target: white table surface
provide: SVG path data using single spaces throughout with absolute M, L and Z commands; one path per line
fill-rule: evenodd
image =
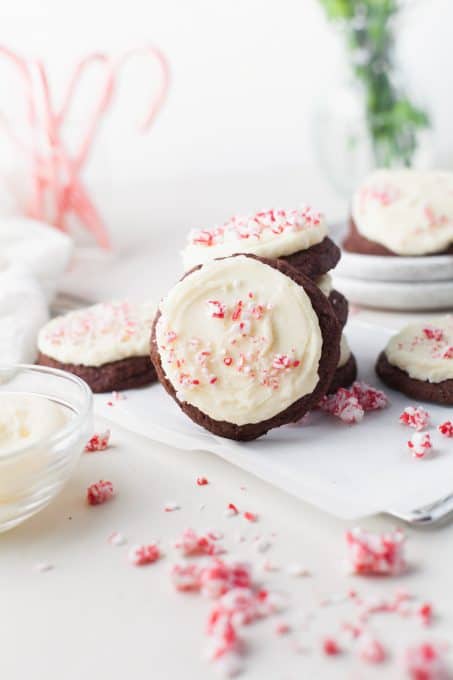
M 245 629 L 250 648 L 242 677 L 248 680 L 344 679 L 359 680 L 382 677 L 391 680 L 405 677 L 399 660 L 406 646 L 426 639 L 449 641 L 453 627 L 453 600 L 451 596 L 453 547 L 451 526 L 426 530 L 406 529 L 410 571 L 405 575 L 391 580 L 354 578 L 345 573 L 343 532 L 348 524 L 315 510 L 209 454 L 181 452 L 112 427 L 112 449 L 83 457 L 76 474 L 58 498 L 45 510 L 15 530 L 0 536 L 1 630 L 0 676 L 8 680 L 59 680 L 149 678 L 160 680 L 198 680 L 216 677 L 213 668 L 201 658 L 209 602 L 203 598 L 176 593 L 170 583 L 169 570 L 176 557 L 172 542 L 187 527 L 221 529 L 231 555 L 252 560 L 260 580 L 271 589 L 287 594 L 290 604 L 286 613 Z M 83 286 L 75 273 L 67 278 L 65 289 L 102 298 L 146 294 L 158 298 L 177 276 L 179 264 L 174 252 L 185 228 L 182 212 L 189 212 L 193 226 L 205 212 L 209 219 L 220 219 L 226 211 L 217 214 L 215 185 L 205 211 L 200 210 L 196 192 L 184 183 L 179 187 L 180 207 L 170 206 L 175 187 L 156 192 L 159 219 L 147 223 L 141 217 L 133 228 L 135 203 L 130 199 L 131 212 L 124 210 L 115 225 L 123 259 L 115 265 L 88 267 Z M 372 628 L 391 654 L 384 667 L 365 665 L 353 651 L 332 659 L 322 656 L 319 643 L 324 635 L 337 636 L 342 621 L 351 619 L 350 604 L 318 608 L 319 600 L 355 589 L 364 595 L 389 596 L 401 587 L 434 604 L 437 617 L 431 628 L 424 630 L 417 622 L 388 615 L 375 616 Z M 106 539 L 114 530 L 125 534 L 129 545 L 159 538 L 166 557 L 150 567 L 135 568 L 127 562 L 128 546 L 114 547 Z M 119 494 L 105 506 L 88 507 L 83 499 L 87 485 L 101 478 L 112 480 Z M 360 311 L 361 319 L 397 328 L 407 318 L 389 313 Z M 228 503 L 259 513 L 259 522 L 252 525 L 239 518 L 225 518 L 224 511 Z M 294 202 L 299 182 L 282 182 L 275 203 Z M 390 517 L 379 516 L 362 522 L 366 529 L 380 531 L 396 525 Z M 284 571 L 289 562 L 303 563 L 313 576 L 294 579 Z M 255 535 L 267 537 L 276 532 L 267 555 L 260 555 L 252 545 Z M 258 207 L 265 203 L 273 178 L 267 178 L 252 198 Z M 275 633 L 276 621 L 282 619 L 293 625 L 293 634 L 279 638 Z M 315 610 L 316 616 L 308 631 L 301 630 L 302 617 Z M 282 569 L 266 574 L 261 566 L 265 557 Z M 181 510 L 165 514 L 162 506 L 170 500 L 181 505 Z M 36 572 L 33 567 L 44 560 L 55 566 L 46 573 Z M 239 209 L 252 206 L 241 205 L 242 188 L 239 181 L 234 192 Z M 197 487 L 196 478 L 204 474 L 210 485 Z M 239 531 L 248 539 L 239 545 L 234 538 Z M 302 654 L 294 651 L 297 642 L 306 650 Z

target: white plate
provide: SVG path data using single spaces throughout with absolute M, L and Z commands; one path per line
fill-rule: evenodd
M 335 271 L 341 276 L 368 280 L 383 281 L 414 282 L 448 281 L 453 279 L 453 255 L 444 255 L 425 257 L 401 257 L 362 255 L 343 251 L 341 260 Z
M 341 518 L 356 518 L 384 511 L 404 514 L 420 506 L 436 501 L 453 490 L 453 442 L 432 431 L 436 450 L 431 457 L 421 460 L 412 459 L 405 444 L 413 431 L 398 424 L 399 414 L 410 401 L 398 393 L 389 391 L 391 406 L 383 411 L 367 414 L 361 424 L 349 427 L 337 419 L 320 412 L 311 413 L 309 424 L 288 426 L 271 431 L 267 436 L 251 443 L 239 443 L 211 435 L 190 421 L 158 384 L 151 387 L 125 393 L 127 399 L 114 402 L 114 406 L 107 406 L 110 396 L 98 395 L 95 399 L 97 413 L 127 428 L 160 442 L 185 450 L 207 450 L 297 497 Z M 353 320 L 348 327 L 348 337 L 359 364 L 361 378 L 373 384 L 378 384 L 373 368 L 376 357 L 387 342 L 389 331 Z M 436 425 L 452 415 L 453 409 L 430 405 L 429 410 Z
M 434 281 L 429 283 L 370 281 L 362 280 L 340 276 L 335 272 L 332 277 L 334 286 L 347 297 L 351 303 L 375 308 L 408 311 L 441 310 L 453 310 L 453 281 Z

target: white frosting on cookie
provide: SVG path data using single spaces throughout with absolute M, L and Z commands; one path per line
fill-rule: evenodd
M 351 352 L 349 344 L 346 337 L 344 332 L 341 337 L 340 350 L 340 357 L 339 362 L 337 367 L 340 368 L 344 366 L 351 357 Z
M 412 256 L 442 252 L 453 243 L 453 172 L 403 170 L 379 170 L 370 175 L 358 189 L 353 197 L 352 210 L 352 217 L 360 234 L 369 240 L 379 243 L 399 255 Z
M 38 349 L 44 354 L 62 363 L 97 367 L 107 363 L 131 357 L 148 355 L 151 329 L 155 313 L 155 305 L 151 303 L 112 302 L 99 304 L 72 312 L 52 320 L 41 329 L 38 339 Z
M 317 285 L 324 294 L 328 297 L 333 290 L 333 283 L 332 278 L 330 274 L 324 274 L 315 281 Z
M 408 325 L 397 334 L 391 338 L 385 350 L 386 356 L 390 364 L 399 368 L 404 371 L 412 378 L 433 383 L 438 383 L 446 380 L 453 379 L 453 316 L 448 316 L 439 320 L 420 322 Z
M 327 228 L 323 216 L 309 207 L 299 209 L 287 210 L 272 210 L 262 211 L 250 216 L 235 216 L 224 224 L 210 229 L 193 230 L 188 237 L 187 244 L 182 254 L 184 267 L 186 271 L 197 265 L 206 263 L 214 259 L 228 256 L 239 253 L 244 253 L 273 258 L 285 256 L 311 247 L 321 242 L 327 234 Z
M 261 422 L 281 412 L 300 398 L 312 392 L 319 381 L 318 370 L 323 340 L 317 316 L 305 291 L 291 279 L 274 268 L 246 256 L 239 256 L 206 264 L 179 282 L 160 304 L 161 315 L 156 328 L 156 339 L 163 369 L 181 401 L 195 406 L 213 419 L 240 425 Z

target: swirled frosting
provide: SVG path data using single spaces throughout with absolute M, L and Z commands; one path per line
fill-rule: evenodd
M 415 256 L 443 252 L 453 243 L 453 172 L 404 170 L 379 170 L 370 175 L 357 190 L 353 198 L 352 209 L 352 217 L 359 233 L 366 238 L 382 245 L 399 255 L 406 256 Z
M 404 371 L 412 378 L 433 383 L 438 383 L 446 380 L 453 379 L 453 316 L 447 316 L 439 320 L 420 322 L 408 325 L 397 334 L 391 338 L 385 350 L 385 354 L 390 364 Z
M 323 341 L 318 318 L 304 289 L 278 270 L 252 258 L 241 255 L 206 264 L 180 281 L 160 304 L 161 315 L 156 328 L 156 340 L 163 369 L 179 400 L 195 406 L 213 419 L 240 425 L 260 422 L 278 414 L 300 398 L 313 391 L 319 380 L 318 370 Z
M 41 329 L 38 339 L 38 349 L 44 354 L 62 363 L 90 366 L 98 366 L 111 362 L 134 356 L 146 356 L 149 352 L 149 345 L 152 322 L 155 315 L 155 305 L 151 303 L 110 302 L 98 304 L 87 308 L 81 309 L 53 319 Z
M 206 263 L 214 259 L 228 256 L 239 253 L 245 253 L 272 258 L 286 256 L 320 243 L 328 233 L 323 215 L 309 207 L 299 209 L 285 210 L 268 210 L 245 216 L 234 216 L 223 225 L 209 228 L 190 231 L 186 246 L 182 253 L 184 267 L 186 271 L 197 265 Z

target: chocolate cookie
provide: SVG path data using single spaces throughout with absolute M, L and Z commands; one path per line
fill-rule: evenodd
M 352 216 L 349 221 L 349 232 L 342 243 L 344 250 L 353 253 L 368 255 L 391 256 L 399 256 L 398 254 L 382 245 L 373 241 L 370 241 L 359 233 Z M 422 256 L 431 256 L 447 254 L 453 254 L 453 244 L 449 247 L 439 252 L 435 252 L 419 255 Z
M 349 304 L 347 299 L 340 292 L 336 290 L 332 290 L 328 298 L 333 308 L 340 325 L 343 330 L 344 327 L 348 319 L 349 308 Z
M 327 236 L 321 242 L 307 249 L 296 252 L 290 255 L 279 258 L 297 269 L 301 273 L 310 278 L 315 279 L 323 275 L 335 267 L 341 258 L 341 252 L 337 245 Z
M 396 390 L 412 398 L 417 401 L 426 401 L 449 406 L 453 405 L 453 379 L 444 380 L 438 383 L 433 383 L 412 378 L 404 371 L 390 364 L 386 356 L 385 352 L 381 352 L 376 363 L 376 373 L 383 382 L 391 388 Z
M 328 391 L 328 394 L 333 394 L 340 388 L 347 388 L 357 379 L 357 366 L 356 359 L 352 353 L 347 361 L 347 362 L 336 370 L 331 384 Z
M 447 316 L 430 322 L 417 322 L 410 324 L 391 337 L 385 349 L 380 355 L 376 364 L 376 371 L 379 377 L 389 386 L 417 400 L 428 401 L 448 405 L 453 405 L 453 317 Z
M 94 393 L 102 393 L 137 388 L 148 385 L 157 380 L 157 376 L 153 365 L 149 357 L 132 357 L 104 364 L 98 367 L 94 367 L 61 363 L 39 352 L 37 364 L 59 369 L 75 374 L 86 382 Z
M 157 379 L 155 371 L 148 356 L 149 340 L 155 312 L 154 304 L 147 303 L 113 302 L 100 304 L 71 312 L 63 316 L 52 319 L 41 330 L 38 337 L 38 363 L 44 365 L 72 372 L 85 380 L 94 392 L 104 392 L 128 389 L 150 384 Z
M 311 280 L 281 260 L 271 260 L 251 255 L 235 255 L 199 266 L 190 271 L 162 302 L 153 326 L 151 345 L 151 358 L 159 380 L 183 411 L 195 422 L 216 435 L 240 441 L 249 441 L 261 436 L 272 428 L 296 421 L 317 404 L 329 388 L 339 361 L 340 328 L 331 305 L 325 296 Z

